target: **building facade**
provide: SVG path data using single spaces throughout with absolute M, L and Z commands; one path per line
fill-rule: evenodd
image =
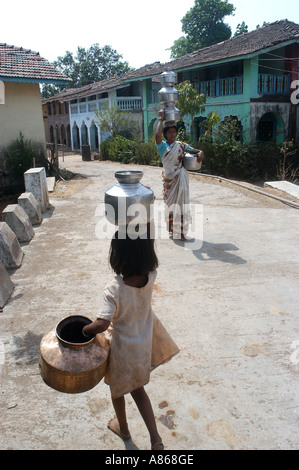
M 195 118 L 198 124 L 204 121 L 211 111 L 218 113 L 222 121 L 230 116 L 237 120 L 242 131 L 244 140 L 248 142 L 254 142 L 273 141 L 279 144 L 286 140 L 293 140 L 299 145 L 298 125 L 299 123 L 298 100 L 291 100 L 291 95 L 295 96 L 294 87 L 299 85 L 298 79 L 299 61 L 299 25 L 283 20 L 265 26 L 252 32 L 244 34 L 187 55 L 166 64 L 167 69 L 177 72 L 179 83 L 185 80 L 189 80 L 195 89 L 206 96 L 205 112 Z M 147 115 L 144 119 L 147 126 L 145 133 L 146 138 L 150 138 L 152 131 L 152 125 L 156 112 L 157 103 L 151 103 L 152 97 L 156 95 L 156 85 L 150 77 L 145 77 L 143 82 L 146 90 L 143 96 L 149 98 L 144 104 L 144 108 Z M 192 133 L 190 117 L 184 118 L 188 134 Z M 197 127 L 197 135 L 191 136 L 196 139 L 200 136 L 201 128 Z
M 50 100 L 44 100 L 43 106 L 48 106 L 50 101 L 58 100 L 69 105 L 69 121 L 72 150 L 78 150 L 83 144 L 89 144 L 92 150 L 97 150 L 101 141 L 106 139 L 107 135 L 102 132 L 97 121 L 96 114 L 108 102 L 111 107 L 114 102 L 120 109 L 134 114 L 140 125 L 141 136 L 148 142 L 153 136 L 153 128 L 160 105 L 158 99 L 158 92 L 161 87 L 161 75 L 163 71 L 171 70 L 177 73 L 179 83 L 188 80 L 198 92 L 206 96 L 205 112 L 195 117 L 197 134 L 193 135 L 190 116 L 185 116 L 183 125 L 193 141 L 200 137 L 206 119 L 212 111 L 218 114 L 222 123 L 229 118 L 234 119 L 242 132 L 242 139 L 247 142 L 263 142 L 272 141 L 279 144 L 286 140 L 294 140 L 299 146 L 299 121 L 298 100 L 290 97 L 297 97 L 293 87 L 299 86 L 299 25 L 286 20 L 281 20 L 264 26 L 256 30 L 199 50 L 164 64 L 157 62 L 130 72 L 121 77 L 104 80 L 78 89 L 66 90 Z M 57 126 L 62 126 L 55 117 Z M 50 139 L 54 135 L 49 131 Z M 49 125 L 51 121 L 48 115 Z
M 136 122 L 139 129 L 139 134 L 143 135 L 143 122 L 141 88 L 141 83 L 124 83 L 122 78 L 112 78 L 75 89 L 67 89 L 51 98 L 46 99 L 42 101 L 43 110 L 47 129 L 46 130 L 49 142 L 54 142 L 55 136 L 58 144 L 66 141 L 60 136 L 65 135 L 65 129 L 68 129 L 67 134 L 67 146 L 70 146 L 73 151 L 80 150 L 82 145 L 90 145 L 91 151 L 98 151 L 100 142 L 108 138 L 108 134 L 103 131 L 100 127 L 99 120 L 97 114 L 107 106 L 115 106 L 120 110 L 129 114 Z
M 26 139 L 45 145 L 45 135 L 40 97 L 39 83 L 66 84 L 69 79 L 56 70 L 47 60 L 42 58 L 38 53 L 20 47 L 10 46 L 0 42 L 0 149 L 8 145 L 15 140 L 19 138 L 21 132 Z

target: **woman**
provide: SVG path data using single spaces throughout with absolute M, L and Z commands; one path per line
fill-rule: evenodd
M 175 235 L 175 239 L 179 237 L 183 240 L 186 240 L 186 235 L 191 221 L 191 215 L 189 199 L 189 178 L 188 173 L 183 166 L 183 156 L 186 152 L 197 155 L 197 161 L 201 162 L 204 157 L 203 151 L 191 147 L 187 144 L 182 142 L 176 141 L 178 130 L 176 125 L 166 125 L 163 130 L 163 122 L 165 118 L 165 112 L 163 108 L 158 112 L 159 118 L 155 132 L 155 142 L 163 164 L 162 179 L 163 177 L 163 195 L 165 203 L 167 207 L 166 219 L 168 224 L 168 230 L 171 236 Z M 162 138 L 162 132 L 166 140 L 165 142 Z

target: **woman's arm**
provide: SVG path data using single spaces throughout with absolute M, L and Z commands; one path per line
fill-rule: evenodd
M 163 121 L 165 118 L 165 113 L 164 109 L 162 109 L 158 112 L 159 120 L 155 132 L 155 138 L 156 142 L 158 145 L 161 144 L 162 140 L 163 122 Z
M 101 333 L 107 330 L 110 324 L 110 321 L 102 319 L 98 319 L 88 325 L 85 326 L 82 331 L 85 336 L 95 336 L 96 334 Z

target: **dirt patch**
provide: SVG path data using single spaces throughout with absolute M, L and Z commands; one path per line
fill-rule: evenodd
M 63 181 L 58 181 L 55 183 L 55 187 L 53 192 L 49 193 L 49 196 L 52 197 L 60 199 L 66 199 L 70 197 L 75 193 L 83 189 L 90 184 L 90 180 L 87 178 L 82 177 L 78 175 L 75 176 L 75 177 L 69 180 Z
M 60 199 L 66 199 L 70 197 L 75 193 L 85 188 L 89 183 L 90 185 L 90 180 L 79 175 L 75 175 L 72 179 L 64 181 L 57 181 L 55 184 L 54 191 L 49 193 L 49 197 L 52 197 Z M 0 197 L 0 223 L 2 220 L 2 213 L 5 208 L 10 204 L 18 204 L 18 198 L 21 193 L 17 194 L 9 195 L 4 195 Z

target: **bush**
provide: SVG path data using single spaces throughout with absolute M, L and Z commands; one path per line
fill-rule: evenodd
M 40 161 L 45 161 L 44 148 L 39 144 L 33 143 L 29 140 L 24 138 L 23 134 L 20 132 L 20 137 L 15 141 L 8 146 L 2 149 L 1 155 L 3 160 L 5 170 L 9 176 L 10 176 L 18 182 L 23 182 L 23 178 L 24 172 L 33 167 L 38 165 Z
M 108 160 L 116 161 L 127 164 L 132 163 L 146 165 L 161 165 L 160 158 L 155 146 L 152 142 L 147 143 L 130 140 L 118 135 L 111 140 L 101 142 L 100 149 L 101 160 Z
M 205 158 L 203 161 L 202 170 L 204 173 L 222 176 L 226 178 L 234 178 L 252 182 L 261 180 L 265 181 L 271 179 L 277 179 L 277 173 L 282 157 L 280 147 L 272 143 L 256 143 L 248 144 L 236 141 L 233 145 L 223 144 L 202 143 L 197 145 L 205 152 Z
M 190 143 L 191 146 L 202 149 L 206 155 L 203 161 L 201 172 L 207 174 L 215 175 L 230 179 L 237 179 L 251 182 L 275 180 L 280 179 L 278 174 L 281 163 L 284 157 L 281 147 L 271 143 L 254 143 L 248 144 L 236 139 L 231 135 L 226 139 L 219 139 L 212 143 L 211 141 Z M 161 160 L 154 143 L 152 142 L 147 143 L 134 141 L 118 135 L 114 139 L 101 142 L 100 147 L 101 160 L 117 161 L 123 163 L 133 163 L 137 164 L 162 166 Z M 288 159 L 289 173 L 292 169 L 297 170 L 299 165 L 299 149 L 296 149 Z

